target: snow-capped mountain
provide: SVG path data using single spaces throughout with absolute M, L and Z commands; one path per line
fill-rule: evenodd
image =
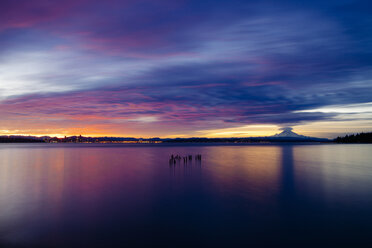
M 290 127 L 284 127 L 286 128 L 281 128 L 282 132 L 274 135 L 272 136 L 268 136 L 267 138 L 268 140 L 277 141 L 320 141 L 328 141 L 328 139 L 319 138 L 300 135 L 292 131 L 293 129 Z
M 287 137 L 292 138 L 311 138 L 303 135 L 300 135 L 292 131 L 294 129 L 287 127 L 287 128 L 284 128 L 280 129 L 284 131 L 280 132 L 282 133 L 276 134 L 270 137 L 284 137 L 289 138 Z

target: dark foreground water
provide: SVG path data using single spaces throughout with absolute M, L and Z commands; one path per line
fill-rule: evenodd
M 237 146 L 156 146 L 32 144 L 0 144 L 0 247 L 245 247 L 252 246 L 333 247 L 340 245 L 352 247 L 370 245 L 372 229 L 372 145 L 259 145 Z M 201 153 L 202 163 L 169 165 L 168 158 L 171 153 L 183 155 Z

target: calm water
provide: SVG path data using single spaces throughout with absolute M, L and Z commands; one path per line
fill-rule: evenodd
M 356 245 L 369 244 L 372 227 L 372 145 L 259 145 L 237 146 L 142 146 L 75 144 L 0 144 L 0 246 L 11 247 L 245 247 L 249 245 L 299 246 Z M 168 159 L 171 153 L 183 155 L 200 153 L 203 157 L 202 162 L 169 166 Z

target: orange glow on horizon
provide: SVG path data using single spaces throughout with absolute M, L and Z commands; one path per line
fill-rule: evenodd
M 155 137 L 164 138 L 186 138 L 195 137 L 214 138 L 245 137 L 257 137 L 270 136 L 281 132 L 280 126 L 267 124 L 261 125 L 247 125 L 229 128 L 214 129 L 194 130 L 185 131 L 179 130 L 175 127 L 167 127 L 155 129 L 154 125 L 146 123 L 144 125 L 132 126 L 126 126 L 124 130 L 123 125 L 94 125 L 82 127 L 70 127 L 62 128 L 58 127 L 44 128 L 41 125 L 37 130 L 36 128 L 20 129 L 0 129 L 0 135 L 10 136 L 11 135 L 34 136 L 39 137 L 46 136 L 62 138 L 66 136 L 79 136 L 79 135 L 91 137 L 120 137 L 151 138 Z M 364 132 L 371 132 L 372 121 L 366 120 L 360 120 L 355 128 L 355 121 L 321 122 L 293 126 L 293 131 L 301 135 L 324 138 L 334 138 L 346 134 Z

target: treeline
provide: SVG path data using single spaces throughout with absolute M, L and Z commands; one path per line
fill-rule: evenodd
M 337 137 L 334 141 L 338 143 L 372 143 L 372 132 L 367 132 L 369 133 L 361 133 L 357 134 L 347 135 L 343 137 Z
M 0 143 L 44 143 L 44 141 L 39 139 L 24 137 L 0 136 Z

